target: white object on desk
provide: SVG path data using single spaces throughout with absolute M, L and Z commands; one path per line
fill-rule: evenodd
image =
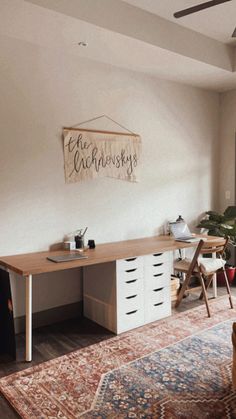
M 64 249 L 67 250 L 74 250 L 76 249 L 76 245 L 75 241 L 64 241 Z

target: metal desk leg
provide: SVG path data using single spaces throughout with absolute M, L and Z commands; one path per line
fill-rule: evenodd
M 216 274 L 214 274 L 213 281 L 212 280 L 213 290 L 213 298 L 217 298 L 217 279 Z
M 28 362 L 32 361 L 32 275 L 29 275 L 25 277 L 26 283 L 26 361 Z

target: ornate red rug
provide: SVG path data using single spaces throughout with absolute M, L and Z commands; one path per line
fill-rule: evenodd
M 155 322 L 100 343 L 79 350 L 39 365 L 11 375 L 0 380 L 0 390 L 22 418 L 31 419 L 58 418 L 62 419 L 89 418 L 154 418 L 173 419 L 236 418 L 236 392 L 232 391 L 231 378 L 231 365 L 232 353 L 231 334 L 232 324 L 236 319 L 236 309 L 231 310 L 225 297 L 210 301 L 212 317 L 207 319 L 204 305 L 161 321 Z

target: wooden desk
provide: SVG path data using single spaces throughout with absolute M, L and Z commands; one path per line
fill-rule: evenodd
M 48 256 L 65 254 L 69 252 L 64 250 L 40 252 L 0 257 L 0 264 L 3 268 L 21 275 L 25 278 L 26 290 L 25 299 L 26 297 L 26 361 L 30 362 L 32 359 L 32 279 L 33 275 L 84 267 L 97 264 L 115 261 L 121 259 L 129 258 L 161 252 L 165 252 L 194 247 L 198 244 L 197 242 L 191 243 L 176 242 L 171 236 L 156 236 L 154 237 L 144 238 L 132 240 L 102 244 L 98 245 L 95 249 L 90 249 L 86 251 L 88 258 L 84 259 L 57 263 L 47 260 Z M 210 241 L 210 236 L 200 235 L 198 237 L 203 237 Z

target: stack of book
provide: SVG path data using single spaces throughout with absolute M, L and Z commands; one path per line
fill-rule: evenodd
M 176 301 L 178 293 L 178 292 L 180 285 L 180 279 L 177 277 L 172 275 L 171 278 L 171 301 Z

